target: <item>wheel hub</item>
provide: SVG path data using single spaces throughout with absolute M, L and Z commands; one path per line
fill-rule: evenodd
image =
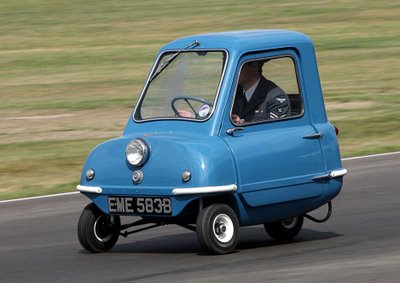
M 296 226 L 296 224 L 298 220 L 298 218 L 296 217 L 291 217 L 293 218 L 288 218 L 281 221 L 282 226 L 287 229 L 291 229 Z
M 215 217 L 213 224 L 213 231 L 215 236 L 217 240 L 223 243 L 226 243 L 230 241 L 233 237 L 234 233 L 234 226 L 232 221 L 228 215 L 224 214 L 220 214 Z
M 106 217 L 102 215 L 97 218 L 95 222 L 93 227 L 94 231 L 94 234 L 97 240 L 104 243 L 110 240 L 112 236 L 112 225 L 110 222 Z
M 215 228 L 216 234 L 219 235 L 220 235 L 226 232 L 226 226 L 222 223 L 217 223 L 216 227 Z

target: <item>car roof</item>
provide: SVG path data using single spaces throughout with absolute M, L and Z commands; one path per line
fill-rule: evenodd
M 200 44 L 196 49 L 226 49 L 230 53 L 242 54 L 248 52 L 270 49 L 281 48 L 288 48 L 293 47 L 300 50 L 303 47 L 312 45 L 311 39 L 306 35 L 302 33 L 288 30 L 241 30 L 239 31 L 233 31 L 194 35 L 184 37 L 173 41 L 164 46 L 160 51 L 161 52 L 168 50 L 178 50 L 186 47 L 196 41 Z

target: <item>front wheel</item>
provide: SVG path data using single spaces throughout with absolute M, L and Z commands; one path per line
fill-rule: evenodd
M 289 218 L 279 221 L 271 223 L 264 224 L 264 227 L 269 236 L 270 236 L 274 239 L 280 241 L 287 241 L 292 239 L 296 236 L 297 236 L 301 229 L 302 229 L 304 218 L 303 216 L 298 216 L 290 218 Z
M 95 253 L 105 252 L 112 248 L 116 243 L 118 239 L 119 235 L 120 220 L 119 216 L 111 216 L 102 212 L 97 206 L 90 202 L 83 210 L 78 223 L 78 238 L 82 246 L 87 250 L 91 252 L 97 252 Z
M 208 252 L 214 254 L 225 254 L 231 252 L 237 245 L 239 238 L 239 222 L 235 212 L 234 212 L 232 208 L 224 204 L 213 204 L 201 210 L 197 218 L 196 225 L 196 232 L 200 245 Z

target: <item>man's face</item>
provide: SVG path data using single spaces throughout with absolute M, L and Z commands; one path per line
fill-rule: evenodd
M 242 85 L 246 84 L 253 80 L 256 77 L 258 77 L 258 66 L 256 62 L 249 62 L 244 64 L 241 70 L 241 72 L 239 76 L 239 84 Z

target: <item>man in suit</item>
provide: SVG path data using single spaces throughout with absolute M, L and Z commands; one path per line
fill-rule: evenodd
M 275 83 L 265 78 L 262 74 L 263 61 L 253 61 L 243 64 L 239 78 L 238 87 L 232 112 L 232 121 L 236 124 L 250 123 L 272 119 L 284 118 L 290 115 L 291 111 L 289 98 L 282 89 L 278 87 Z

